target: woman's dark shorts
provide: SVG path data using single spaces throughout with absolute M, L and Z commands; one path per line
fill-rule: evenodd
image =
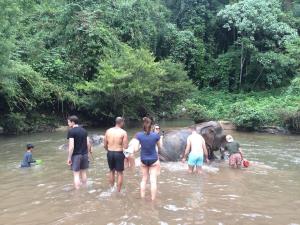
M 152 160 L 141 160 L 141 161 L 145 166 L 149 167 L 153 165 L 154 163 L 158 161 L 158 159 L 154 159 Z
M 81 170 L 84 170 L 89 168 L 89 163 L 88 154 L 80 155 L 82 154 L 75 154 L 77 155 L 73 155 L 71 159 L 72 160 L 72 164 L 71 167 L 72 171 L 77 172 Z
M 124 171 L 124 162 L 125 156 L 123 152 L 124 151 L 108 151 L 107 153 L 107 157 L 108 165 L 111 171 L 116 171 L 120 172 Z

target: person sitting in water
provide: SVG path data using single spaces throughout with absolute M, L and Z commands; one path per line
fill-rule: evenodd
M 205 159 L 207 163 L 209 162 L 208 157 L 208 153 L 205 142 L 204 138 L 199 134 L 197 132 L 195 127 L 191 127 L 192 134 L 188 136 L 187 141 L 187 143 L 184 155 L 182 160 L 183 164 L 186 160 L 186 159 L 188 155 L 188 162 L 189 170 L 188 168 L 189 173 L 193 173 L 195 167 L 196 167 L 198 174 L 202 173 L 202 167 L 204 160 L 203 154 L 204 156 L 205 154 Z
M 156 150 L 156 145 L 158 148 L 158 152 L 160 149 L 160 137 L 158 134 L 151 131 L 152 121 L 149 117 L 143 117 L 143 131 L 136 134 L 136 138 L 139 142 L 141 146 L 141 160 L 142 180 L 140 185 L 141 189 L 141 198 L 145 198 L 145 194 L 146 184 L 149 176 L 150 177 L 151 195 L 151 201 L 155 200 L 157 192 L 157 175 L 159 163 L 158 154 Z
M 35 146 L 31 144 L 27 144 L 26 149 L 27 149 L 24 155 L 23 160 L 21 163 L 21 167 L 31 167 L 31 164 L 36 162 L 37 161 L 33 160 L 32 155 L 32 151 L 34 147 Z
M 226 142 L 224 150 L 229 152 L 229 166 L 232 168 L 240 168 L 242 163 L 242 152 L 240 146 L 240 145 L 238 142 L 234 141 L 233 137 L 231 135 L 227 135 L 226 138 L 227 144 Z

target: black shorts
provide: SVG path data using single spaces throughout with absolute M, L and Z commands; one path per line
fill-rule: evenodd
M 153 159 L 155 160 L 141 160 L 141 161 L 145 166 L 149 167 L 153 165 L 154 163 L 158 161 L 158 159 Z
M 89 163 L 88 154 L 80 155 L 82 154 L 75 154 L 77 155 L 72 155 L 71 161 L 72 159 L 72 163 L 71 167 L 72 171 L 77 172 L 81 170 L 84 170 L 89 168 Z
M 124 171 L 124 162 L 125 156 L 123 152 L 124 151 L 108 151 L 107 153 L 107 157 L 108 165 L 111 171 L 116 171 L 120 172 Z

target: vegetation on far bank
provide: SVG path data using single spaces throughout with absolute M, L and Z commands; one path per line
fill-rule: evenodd
M 42 0 L 15 1 L 1 0 L 0 5 L 0 101 L 0 124 L 6 133 L 31 132 L 36 131 L 57 125 L 57 118 L 65 119 L 67 115 L 75 113 L 88 120 L 102 124 L 113 121 L 113 117 L 121 115 L 133 120 L 148 114 L 160 117 L 162 112 L 171 113 L 181 106 L 185 106 L 189 115 L 199 121 L 209 119 L 230 119 L 240 127 L 251 129 L 266 124 L 282 125 L 294 130 L 299 130 L 299 101 L 300 41 L 299 37 L 300 25 L 300 1 L 276 0 L 263 1 L 251 0 L 104 0 Z
M 300 129 L 299 123 L 300 121 L 300 90 L 299 85 L 296 89 L 292 84 L 288 89 L 289 90 L 279 89 L 263 92 L 239 93 L 234 94 L 222 91 L 202 90 L 197 93 L 191 98 L 178 107 L 177 112 L 180 116 L 183 108 L 187 115 L 197 122 L 201 122 L 209 120 L 227 120 L 231 121 L 236 125 L 238 129 L 247 130 L 257 130 L 264 126 L 278 126 L 283 127 L 293 132 L 299 133 Z M 299 77 L 293 82 L 300 82 Z

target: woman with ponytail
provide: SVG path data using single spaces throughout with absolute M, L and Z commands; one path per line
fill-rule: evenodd
M 141 197 L 144 198 L 145 194 L 146 184 L 149 177 L 150 177 L 151 193 L 151 199 L 155 201 L 157 190 L 157 174 L 159 166 L 159 161 L 158 154 L 156 150 L 156 145 L 160 151 L 160 141 L 159 143 L 160 138 L 159 134 L 151 131 L 152 124 L 152 120 L 147 117 L 143 117 L 143 131 L 136 134 L 136 139 L 140 142 L 141 148 L 141 163 L 142 175 L 143 175 L 141 183 Z

